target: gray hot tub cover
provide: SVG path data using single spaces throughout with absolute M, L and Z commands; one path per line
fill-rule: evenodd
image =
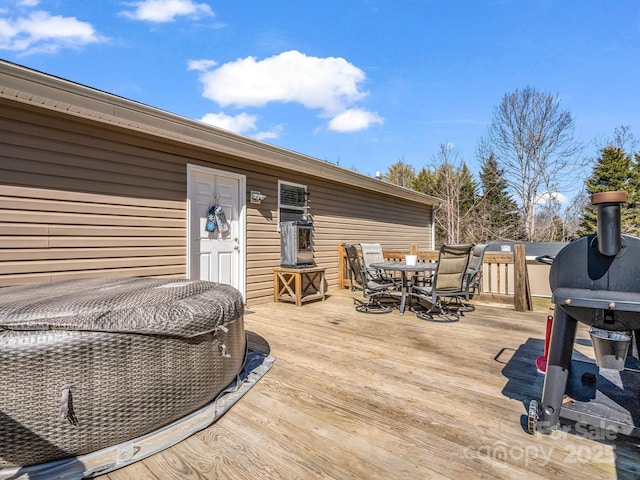
M 63 281 L 44 285 L 40 284 L 5 288 L 0 290 L 0 329 L 23 331 L 28 330 L 62 330 L 161 335 L 189 338 L 212 332 L 227 319 L 236 318 L 243 314 L 243 304 L 241 294 L 231 286 L 202 281 L 148 278 L 96 278 Z

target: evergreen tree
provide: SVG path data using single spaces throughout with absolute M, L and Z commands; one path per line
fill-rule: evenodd
M 432 167 L 426 168 L 423 166 L 416 176 L 414 180 L 412 188 L 419 192 L 439 198 L 441 198 L 441 180 L 438 170 Z M 435 236 L 434 240 L 436 245 L 440 245 L 446 242 L 446 236 L 444 227 L 445 223 L 442 205 L 434 210 Z
M 387 173 L 385 174 L 385 178 L 388 182 L 407 188 L 412 188 L 415 177 L 415 170 L 410 164 L 406 163 L 401 159 L 389 167 Z
M 504 170 L 500 169 L 494 155 L 490 153 L 481 165 L 481 170 L 479 174 L 482 193 L 479 211 L 480 215 L 481 231 L 477 241 L 484 243 L 497 240 L 512 240 L 520 237 L 517 232 L 520 219 L 517 205 L 507 192 L 508 184 L 504 176 Z
M 627 215 L 626 214 L 627 225 L 623 224 L 623 232 L 636 236 L 640 236 L 640 153 L 636 152 L 634 154 L 634 160 L 632 164 L 632 175 L 629 184 L 628 190 Z
M 586 190 L 589 195 L 607 191 L 623 190 L 628 192 L 629 202 L 622 207 L 622 228 L 624 233 L 637 234 L 639 225 L 633 220 L 637 220 L 639 175 L 638 154 L 636 154 L 636 161 L 634 162 L 631 155 L 620 146 L 608 145 L 602 148 L 591 175 L 585 183 Z M 578 236 L 594 233 L 597 227 L 597 208 L 589 204 L 585 209 L 579 229 Z
M 460 217 L 462 221 L 461 229 L 461 237 L 464 242 L 477 242 L 482 229 L 478 214 L 480 201 L 478 193 L 478 184 L 476 180 L 466 164 L 463 162 L 458 174 L 460 178 L 461 184 L 459 204 Z
M 478 189 L 478 185 L 467 165 L 463 162 L 459 171 L 460 176 L 462 181 L 462 185 L 460 199 L 460 205 L 462 210 L 474 209 L 477 203 Z
M 417 191 L 433 196 L 437 196 L 438 188 L 438 175 L 434 171 L 426 169 L 424 166 L 418 173 L 415 178 L 413 182 L 412 188 Z

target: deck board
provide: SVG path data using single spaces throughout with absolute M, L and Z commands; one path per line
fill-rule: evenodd
M 515 312 L 510 309 L 479 305 L 455 324 L 420 321 L 413 313 L 377 315 L 356 313 L 349 294 L 333 292 L 324 302 L 311 302 L 301 307 L 286 303 L 249 305 L 245 320 L 251 344 L 277 357 L 270 372 L 213 425 L 173 447 L 137 463 L 101 477 L 105 480 L 138 479 L 246 479 L 251 478 L 298 479 L 321 478 L 344 479 L 392 479 L 440 478 L 465 479 L 576 478 L 586 479 L 640 478 L 640 442 L 622 438 L 604 442 L 561 431 L 550 435 L 529 435 L 523 429 L 528 401 L 541 396 L 542 376 L 536 373 L 534 360 L 542 352 L 547 312 Z M 580 328 L 579 338 L 587 338 L 586 329 Z

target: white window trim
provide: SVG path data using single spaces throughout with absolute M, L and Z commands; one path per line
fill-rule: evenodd
M 277 221 L 277 231 L 280 232 L 280 211 L 282 205 L 280 201 L 281 197 L 281 185 L 286 185 L 294 187 L 298 187 L 304 189 L 305 193 L 307 193 L 307 185 L 297 183 L 283 180 L 278 180 L 278 198 Z M 288 208 L 292 208 L 296 209 L 301 207 L 284 204 Z M 302 207 L 302 211 L 304 214 L 304 207 Z

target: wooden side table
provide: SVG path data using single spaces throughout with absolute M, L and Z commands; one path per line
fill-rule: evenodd
M 321 267 L 297 268 L 273 267 L 274 279 L 274 302 L 283 301 L 295 302 L 296 306 L 301 306 L 303 302 L 318 299 L 325 300 L 325 268 Z

